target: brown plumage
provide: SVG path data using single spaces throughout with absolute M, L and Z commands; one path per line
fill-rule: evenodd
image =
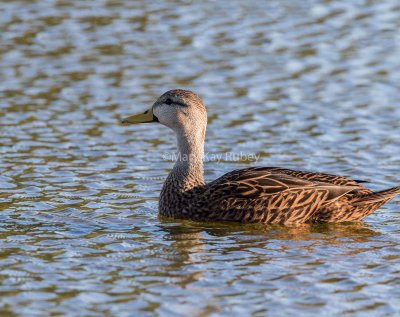
M 160 214 L 172 217 L 211 221 L 233 221 L 245 223 L 271 223 L 284 224 L 358 221 L 367 216 L 400 193 L 400 186 L 378 192 L 374 192 L 356 181 L 345 177 L 328 174 L 299 171 L 275 167 L 254 167 L 232 171 L 207 184 L 204 183 L 203 173 L 204 140 L 207 121 L 206 110 L 199 96 L 190 91 L 182 90 L 171 90 L 162 95 L 155 103 L 151 109 L 142 114 L 126 118 L 123 123 L 159 122 L 176 132 L 178 143 L 178 160 L 165 182 L 160 195 L 159 210 Z

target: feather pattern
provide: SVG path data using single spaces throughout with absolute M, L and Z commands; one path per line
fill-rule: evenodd
M 176 89 L 164 93 L 154 104 L 151 110 L 153 120 L 170 128 L 176 133 L 178 144 L 178 160 L 165 182 L 160 194 L 159 213 L 166 216 L 211 221 L 233 221 L 245 223 L 270 223 L 285 224 L 354 221 L 358 221 L 367 216 L 400 193 L 400 186 L 376 193 L 362 185 L 365 181 L 353 180 L 346 177 L 329 174 L 294 170 L 276 167 L 254 167 L 232 171 L 207 184 L 204 181 L 203 172 L 204 141 L 207 122 L 207 111 L 200 97 L 191 91 Z M 149 122 L 147 116 L 143 122 L 143 114 L 127 118 L 123 122 L 130 123 Z
M 371 213 L 400 192 L 400 188 L 395 188 L 384 192 L 376 193 L 354 181 L 348 178 L 329 174 L 308 172 L 272 167 L 253 167 L 232 171 L 207 184 L 203 184 L 186 191 L 173 190 L 170 195 L 171 200 L 161 201 L 160 213 L 165 215 L 211 221 L 233 221 L 245 223 L 263 223 L 286 224 L 328 222 L 355 221 L 360 220 Z M 174 188 L 173 184 L 169 184 L 169 189 Z M 164 189 L 162 196 L 166 194 Z

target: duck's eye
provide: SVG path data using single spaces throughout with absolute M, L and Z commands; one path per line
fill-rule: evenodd
M 173 103 L 171 99 L 169 97 L 167 100 L 166 98 L 165 104 L 170 105 Z

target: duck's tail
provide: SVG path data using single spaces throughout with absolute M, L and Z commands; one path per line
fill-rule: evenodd
M 400 186 L 380 191 L 374 192 L 360 196 L 351 202 L 352 207 L 350 212 L 346 220 L 353 221 L 358 221 L 371 214 L 376 210 L 389 201 L 395 197 L 400 194 Z
M 399 186 L 388 189 L 371 193 L 360 197 L 352 203 L 354 204 L 352 205 L 361 205 L 370 204 L 381 203 L 379 206 L 389 201 L 395 197 L 400 194 L 400 186 Z

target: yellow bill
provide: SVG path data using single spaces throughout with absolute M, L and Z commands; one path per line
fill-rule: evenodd
M 130 116 L 122 120 L 121 123 L 126 124 L 135 124 L 153 122 L 158 122 L 157 116 L 156 118 L 154 115 L 152 109 L 149 109 L 143 113 Z

